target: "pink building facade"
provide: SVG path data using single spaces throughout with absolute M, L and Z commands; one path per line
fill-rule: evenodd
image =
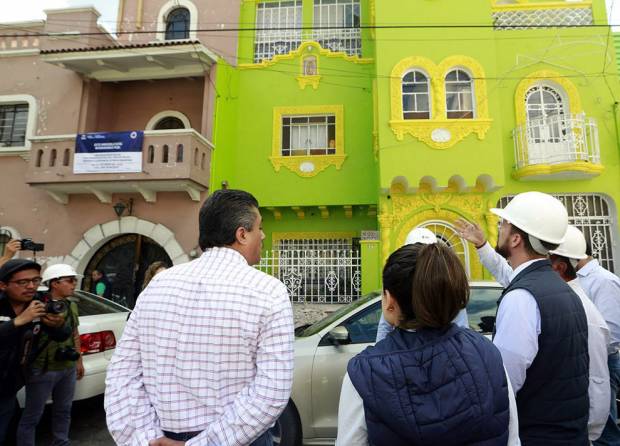
M 215 148 L 212 141 L 217 63 L 220 57 L 234 64 L 238 37 L 234 32 L 197 33 L 199 22 L 223 29 L 238 21 L 239 7 L 226 0 L 211 1 L 204 9 L 188 0 L 120 0 L 117 36 L 112 36 L 97 24 L 98 12 L 91 8 L 46 11 L 47 20 L 3 25 L 0 29 L 0 187 L 0 253 L 9 238 L 30 238 L 45 245 L 44 251 L 35 254 L 42 264 L 69 263 L 85 276 L 82 287 L 90 288 L 90 273 L 95 269 L 103 270 L 112 282 L 115 295 L 122 302 L 132 305 L 141 283 L 144 271 L 152 261 L 163 260 L 171 264 L 181 263 L 199 255 L 197 225 L 198 213 L 209 186 L 211 156 Z M 76 135 L 98 132 L 136 132 L 143 131 L 142 170 L 129 173 L 75 173 Z M 33 257 L 32 252 L 19 252 L 19 257 Z

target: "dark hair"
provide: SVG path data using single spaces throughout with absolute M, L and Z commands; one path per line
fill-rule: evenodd
M 152 279 L 160 268 L 168 268 L 168 266 L 166 262 L 162 261 L 157 261 L 152 263 L 151 263 L 145 272 L 144 279 L 142 287 L 142 289 L 144 289 Z
M 199 245 L 202 250 L 214 247 L 230 246 L 235 242 L 237 228 L 242 227 L 250 231 L 256 219 L 256 212 L 258 208 L 258 202 L 252 195 L 245 191 L 230 189 L 223 189 L 214 192 L 205 201 L 199 213 Z
M 529 234 L 512 224 L 510 224 L 510 234 L 519 234 L 523 241 L 526 252 L 531 256 L 538 256 L 543 255 L 534 250 L 529 239 Z M 555 244 L 549 243 L 539 239 L 540 242 L 544 248 L 548 250 L 552 250 L 556 249 L 560 244 Z
M 397 300 L 403 316 L 402 327 L 407 328 L 443 328 L 449 325 L 461 309 L 465 308 L 469 299 L 469 285 L 465 271 L 458 257 L 450 248 L 441 243 L 427 245 L 417 244 L 404 246 L 393 253 L 387 260 L 383 273 L 384 288 Z
M 568 279 L 573 280 L 577 278 L 577 275 L 575 269 L 568 258 L 563 256 L 553 254 L 549 256 L 552 263 L 555 262 L 563 263 L 566 267 L 564 273 L 564 274 Z

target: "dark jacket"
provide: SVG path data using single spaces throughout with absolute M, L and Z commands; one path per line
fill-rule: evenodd
M 111 299 L 112 295 L 112 286 L 109 280 L 106 275 L 103 275 L 99 280 L 95 281 L 92 282 L 91 289 L 91 293 L 96 295 L 100 295 L 97 292 L 97 285 L 101 283 L 105 286 L 104 294 L 100 297 L 103 297 L 107 299 Z
M 549 262 L 545 260 L 532 263 L 517 275 L 506 289 L 500 299 L 500 306 L 504 295 L 513 289 L 524 289 L 530 292 L 536 301 L 540 314 L 541 322 L 537 356 L 527 370 L 524 384 L 517 394 L 517 402 L 519 417 L 520 438 L 523 446 L 589 445 L 587 425 L 589 410 L 588 388 L 589 384 L 589 360 L 587 338 L 587 318 L 579 298 L 569 286 L 553 271 Z
M 16 316 L 7 296 L 3 293 L 0 294 L 0 397 L 13 397 L 23 386 L 31 363 L 39 347 L 39 341 L 42 333 L 48 334 L 51 339 L 58 341 L 66 340 L 72 333 L 66 326 L 57 329 L 49 327 L 40 322 L 33 322 L 17 327 L 12 323 Z
M 490 341 L 477 333 L 452 325 L 446 330 L 434 330 L 426 329 L 412 332 L 396 329 L 382 341 L 360 353 L 349 362 L 348 375 L 363 400 L 369 441 L 374 446 L 465 445 L 506 446 L 508 439 L 509 411 L 507 379 L 500 354 Z

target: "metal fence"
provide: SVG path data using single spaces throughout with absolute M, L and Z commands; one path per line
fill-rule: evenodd
M 359 250 L 349 249 L 322 249 L 318 250 L 302 249 L 279 249 L 265 252 L 257 268 L 279 279 L 285 284 L 294 303 L 348 303 L 359 298 L 361 291 L 361 258 Z

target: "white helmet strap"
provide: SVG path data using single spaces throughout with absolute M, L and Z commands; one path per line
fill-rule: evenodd
M 547 256 L 549 249 L 545 248 L 539 239 L 528 234 L 528 238 L 532 247 L 538 254 Z

